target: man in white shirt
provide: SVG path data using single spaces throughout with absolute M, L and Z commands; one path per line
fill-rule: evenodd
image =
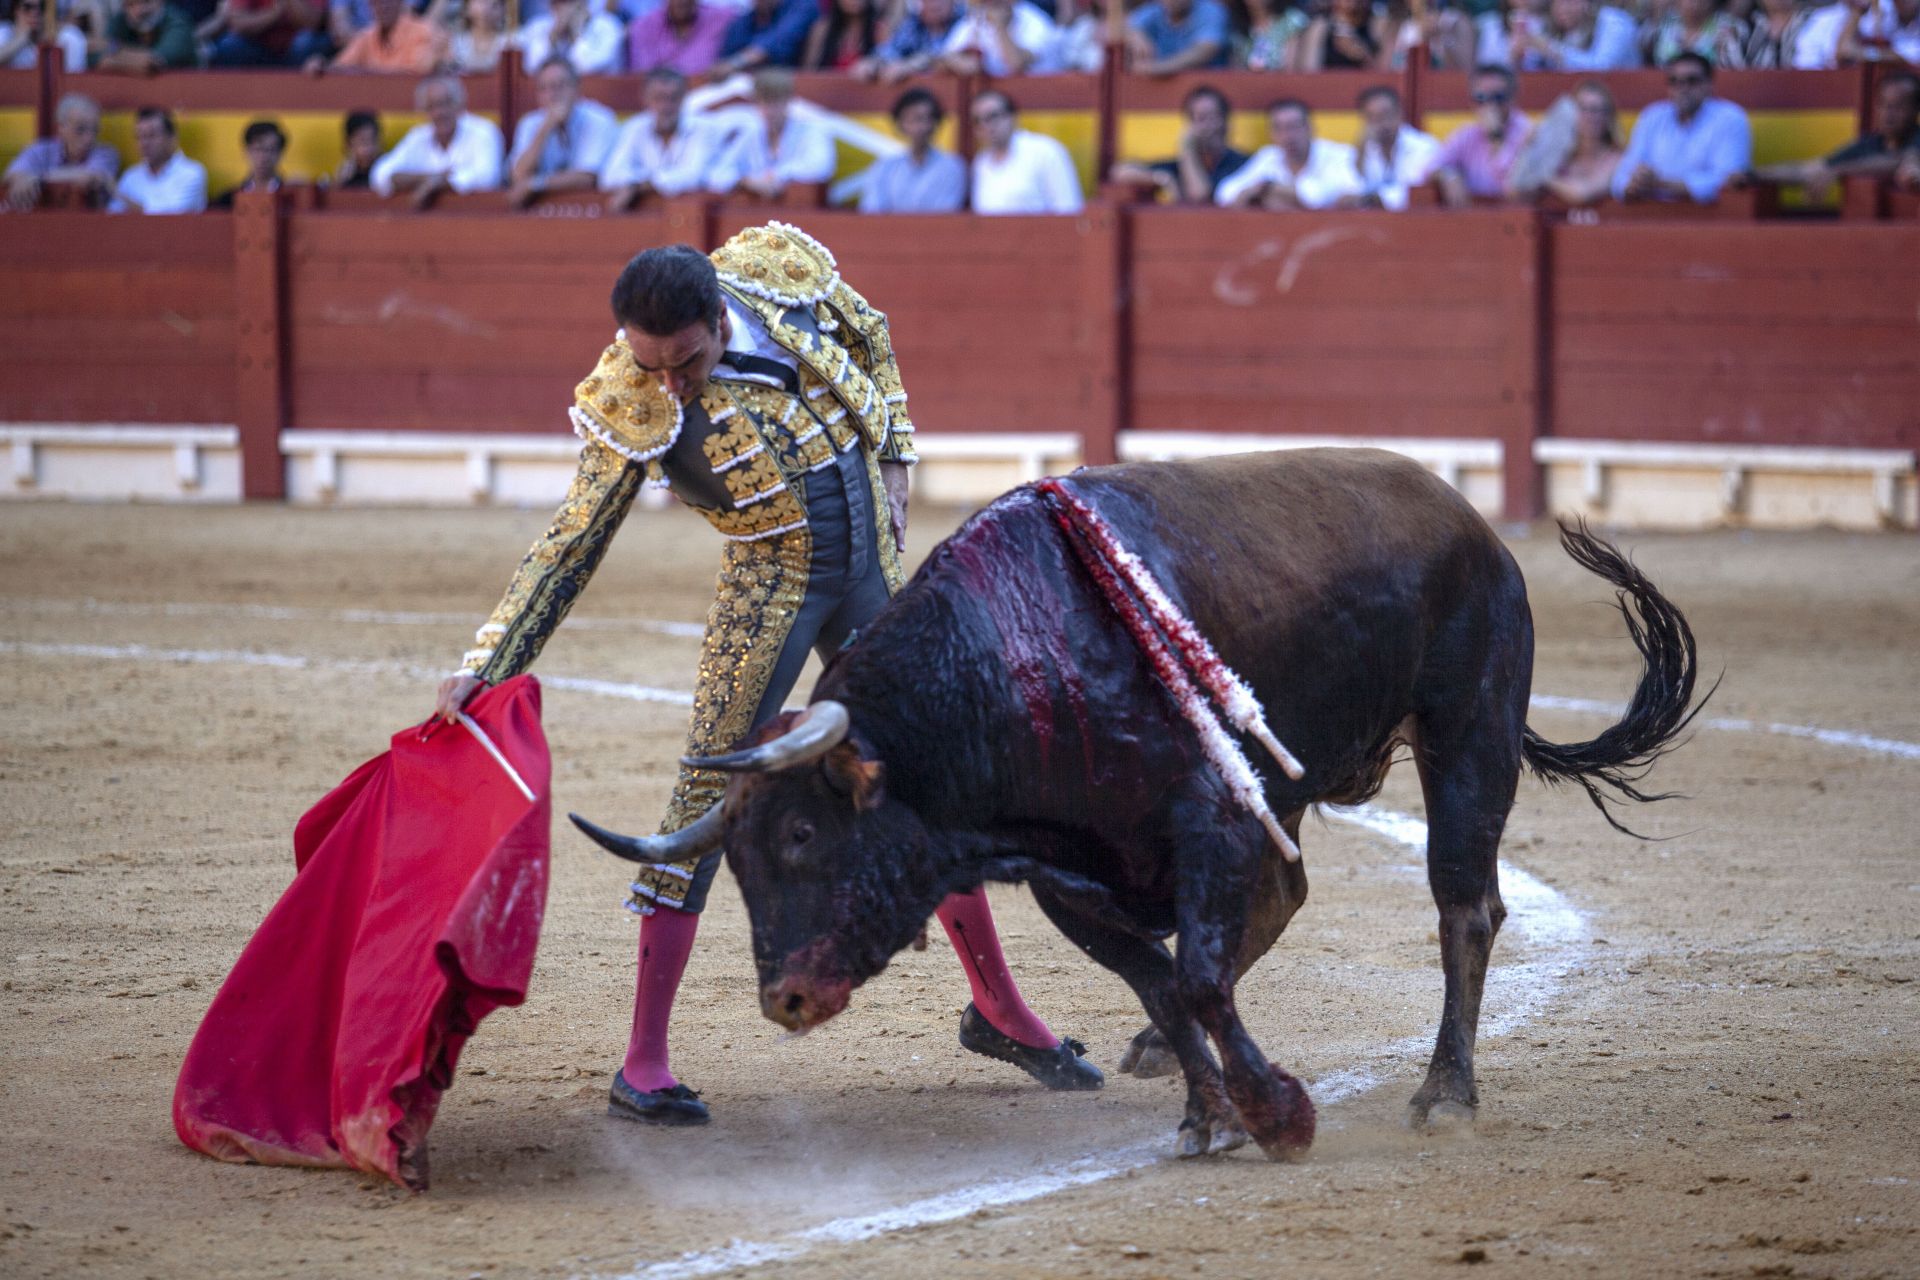
M 424 81 L 416 92 L 416 105 L 430 120 L 411 129 L 397 146 L 375 163 L 370 178 L 371 189 L 384 196 L 411 192 L 416 208 L 424 208 L 445 191 L 464 193 L 498 188 L 501 179 L 503 140 L 499 128 L 490 121 L 465 111 L 466 93 L 458 77 L 437 76 Z
M 715 175 L 725 137 L 723 132 L 713 121 L 683 113 L 688 82 L 680 72 L 663 66 L 648 73 L 642 90 L 646 110 L 623 125 L 601 174 L 601 189 L 613 193 L 609 204 L 616 210 L 627 210 L 647 195 L 670 197 L 706 189 Z
M 200 212 L 207 207 L 207 176 L 204 167 L 185 156 L 178 148 L 176 128 L 171 115 L 158 107 L 144 107 L 136 114 L 135 138 L 142 162 L 129 167 L 119 180 L 115 208 L 122 211 L 130 209 L 149 214 L 174 214 Z
M 1920 0 L 1838 0 L 1811 13 L 1794 49 L 1794 69 L 1831 69 L 1861 60 L 1886 60 L 1889 56 L 1920 66 Z
M 1341 207 L 1363 207 L 1402 211 L 1407 207 L 1409 188 L 1423 182 L 1440 150 L 1438 139 L 1404 124 L 1402 104 L 1398 91 L 1378 84 L 1362 92 L 1358 100 L 1364 131 L 1358 166 L 1361 190 L 1338 201 Z
M 998 77 L 1053 73 L 1059 69 L 1055 55 L 1059 31 L 1045 13 L 1027 0 L 977 0 L 950 33 L 942 48 L 941 65 L 953 73 L 964 75 L 982 74 Z
M 1083 209 L 1083 192 L 1069 151 L 1056 139 L 1018 129 L 1017 107 L 1004 92 L 991 89 L 978 93 L 971 106 L 980 147 L 972 161 L 972 207 L 976 213 L 998 215 L 1023 214 L 1075 214 Z
M 618 73 L 624 67 L 624 30 L 620 21 L 597 6 L 590 9 L 587 0 L 553 0 L 548 12 L 522 24 L 520 42 L 525 69 L 535 72 L 552 59 L 566 60 L 581 75 Z
M 579 75 L 563 60 L 551 60 L 534 77 L 540 108 L 519 120 L 509 161 L 510 196 L 515 207 L 525 207 L 541 194 L 595 189 L 619 128 L 615 115 L 601 104 L 580 98 Z
M 1345 197 L 1359 194 L 1363 190 L 1352 147 L 1314 137 L 1309 107 L 1298 99 L 1282 99 L 1267 108 L 1272 143 L 1256 153 L 1249 162 L 1217 188 L 1214 203 L 1227 207 L 1260 207 L 1272 210 L 1316 210 L 1331 207 Z
M 710 188 L 720 194 L 740 190 L 768 200 L 778 198 L 789 185 L 823 183 L 832 179 L 838 159 L 833 138 L 816 122 L 793 114 L 789 109 L 794 95 L 794 74 L 785 68 L 767 67 L 755 73 L 753 85 L 754 112 L 748 116 L 733 137 L 715 171 Z

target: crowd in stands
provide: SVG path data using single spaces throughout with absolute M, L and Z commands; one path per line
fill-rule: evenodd
M 689 78 L 774 67 L 892 80 L 938 68 L 1002 77 L 1100 69 L 1108 0 L 517 0 L 510 28 L 505 0 L 0 0 L 0 67 L 32 67 L 43 49 L 56 51 L 68 72 L 96 70 L 138 74 L 195 66 L 300 67 L 317 72 L 476 73 L 493 69 L 504 49 L 517 47 L 530 71 L 561 60 L 583 75 L 670 68 Z M 1127 69 L 1149 75 L 1228 67 L 1297 72 L 1339 68 L 1395 70 L 1417 55 L 1439 71 L 1498 66 L 1516 70 L 1599 71 L 1665 65 L 1679 52 L 1695 53 L 1717 68 L 1827 68 L 1893 58 L 1920 65 L 1920 0 L 1253 0 L 1138 0 L 1124 20 Z

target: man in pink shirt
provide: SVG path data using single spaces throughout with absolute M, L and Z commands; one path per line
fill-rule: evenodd
M 1477 199 L 1499 199 L 1507 197 L 1507 178 L 1533 127 L 1526 117 L 1513 107 L 1516 85 L 1512 72 L 1500 66 L 1484 65 L 1474 71 L 1470 84 L 1476 120 L 1454 131 L 1442 145 L 1430 175 L 1448 206 L 1462 207 Z
M 630 28 L 630 67 L 638 73 L 665 67 L 691 79 L 705 74 L 717 60 L 729 24 L 736 15 L 734 10 L 696 0 L 666 0 L 665 4 L 637 18 Z

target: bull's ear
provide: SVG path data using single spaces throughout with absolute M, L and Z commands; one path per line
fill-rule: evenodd
M 821 766 L 828 783 L 836 790 L 851 797 L 857 811 L 866 812 L 878 807 L 884 797 L 885 765 L 880 760 L 866 758 L 856 742 L 847 740 L 832 748 L 822 760 Z

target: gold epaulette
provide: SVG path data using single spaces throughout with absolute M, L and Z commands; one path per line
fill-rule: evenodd
M 721 279 L 739 291 L 788 307 L 808 307 L 828 297 L 840 282 L 835 257 L 824 245 L 800 229 L 778 221 L 740 231 L 709 256 Z
M 650 478 L 659 479 L 658 459 L 677 442 L 683 423 L 681 403 L 654 378 L 638 369 L 623 333 L 602 354 L 592 374 L 578 384 L 569 414 L 578 434 L 598 441 L 628 460 L 647 464 Z

